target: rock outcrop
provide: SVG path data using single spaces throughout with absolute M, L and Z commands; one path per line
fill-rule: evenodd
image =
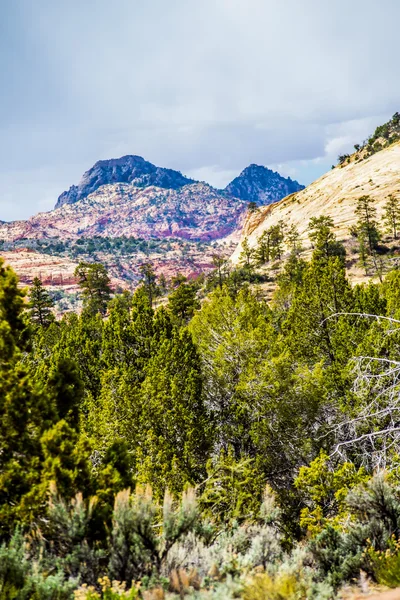
M 230 195 L 250 202 L 254 202 L 258 205 L 268 205 L 281 199 L 290 194 L 305 188 L 296 181 L 289 178 L 284 178 L 280 174 L 260 165 L 252 164 L 241 172 L 241 174 L 236 178 L 223 190 Z
M 132 155 L 128 155 L 117 159 L 102 160 L 97 162 L 92 168 L 85 172 L 81 180 L 78 185 L 72 185 L 69 190 L 64 192 L 59 196 L 55 208 L 59 208 L 65 204 L 73 204 L 82 199 L 88 196 L 104 185 L 119 183 L 130 183 L 136 187 L 143 188 L 151 186 L 168 189 L 178 189 L 185 185 L 195 183 L 195 181 L 184 176 L 180 172 L 170 169 L 158 167 L 139 156 Z
M 91 237 L 95 236 L 110 237 L 129 236 L 147 238 L 155 237 L 159 238 L 172 237 L 193 240 L 211 240 L 224 238 L 240 227 L 248 206 L 245 201 L 230 197 L 203 183 L 190 184 L 176 190 L 157 187 L 138 188 L 130 183 L 103 185 L 94 192 L 72 204 L 66 204 L 50 212 L 39 214 L 25 221 L 18 221 L 0 225 L 0 239 L 10 241 L 25 238 L 41 239 L 48 238 L 73 239 L 79 237 Z
M 242 239 L 231 258 L 234 264 L 238 263 L 243 239 L 247 237 L 250 247 L 256 247 L 258 239 L 265 230 L 283 220 L 287 226 L 294 225 L 298 228 L 304 248 L 310 247 L 307 230 L 310 218 L 328 214 L 333 218 L 336 234 L 343 241 L 350 239 L 350 227 L 356 223 L 357 219 L 355 212 L 357 201 L 362 195 L 369 195 L 375 202 L 378 218 L 381 218 L 384 204 L 390 194 L 400 198 L 400 142 L 397 142 L 363 160 L 350 161 L 348 165 L 333 169 L 301 191 L 290 195 L 279 202 L 260 209 L 248 217 L 242 233 Z

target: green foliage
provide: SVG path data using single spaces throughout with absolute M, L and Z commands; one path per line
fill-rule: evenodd
M 367 246 L 369 255 L 372 255 L 376 249 L 381 236 L 376 218 L 377 212 L 372 199 L 368 196 L 363 196 L 358 199 L 355 212 L 358 217 L 357 226 L 357 237 L 362 240 Z
M 175 492 L 181 489 L 186 482 L 194 483 L 201 478 L 208 455 L 211 439 L 211 431 L 206 407 L 202 395 L 202 385 L 198 355 L 189 332 L 183 328 L 170 339 L 164 339 L 160 345 L 156 354 L 150 359 L 146 371 L 146 378 L 141 386 L 142 408 L 139 422 L 141 431 L 139 448 L 140 456 L 138 460 L 139 480 L 152 484 L 155 490 L 160 493 L 168 487 Z
M 309 224 L 309 236 L 314 248 L 314 259 L 319 262 L 323 261 L 327 261 L 331 258 L 336 257 L 345 257 L 345 250 L 342 244 L 336 240 L 334 233 L 333 234 L 334 223 L 332 218 L 328 216 L 322 216 L 320 217 L 311 217 Z
M 386 204 L 384 206 L 384 217 L 383 221 L 386 226 L 386 231 L 393 236 L 393 239 L 397 240 L 400 221 L 400 203 L 399 198 L 395 197 L 394 195 L 390 195 L 387 200 Z
M 245 237 L 241 245 L 241 252 L 239 258 L 239 260 L 240 264 L 248 270 L 251 270 L 252 266 L 252 263 L 254 255 L 254 249 L 250 247 L 249 243 L 247 238 Z
M 70 600 L 77 583 L 74 579 L 66 580 L 64 574 L 60 571 L 53 574 L 42 574 L 40 567 L 40 562 L 33 563 L 28 551 L 28 546 L 19 530 L 13 536 L 8 544 L 3 543 L 0 549 L 0 600 L 23 600 L 27 599 L 34 600 Z
M 195 311 L 200 307 L 200 303 L 197 297 L 197 289 L 195 284 L 191 283 L 182 283 L 168 296 L 168 308 L 173 316 L 177 319 L 179 323 L 187 323 L 192 318 Z
M 372 546 L 369 547 L 367 553 L 368 559 L 371 563 L 374 576 L 378 583 L 393 588 L 400 586 L 400 555 L 399 542 L 392 538 L 386 551 L 375 550 Z
M 228 523 L 233 521 L 252 520 L 257 519 L 261 498 L 262 478 L 253 465 L 254 460 L 247 458 L 236 461 L 230 448 L 226 454 L 223 450 L 217 458 L 208 461 L 207 468 L 207 478 L 201 487 L 202 491 L 200 502 L 204 515 L 208 516 L 216 523 Z
M 125 581 L 130 585 L 133 580 L 144 576 L 159 575 L 170 551 L 177 542 L 198 526 L 199 515 L 195 495 L 192 489 L 183 494 L 181 502 L 176 503 L 167 491 L 162 507 L 154 501 L 150 487 L 143 488 L 138 487 L 133 495 L 128 490 L 121 492 L 116 496 L 113 518 L 113 527 L 111 537 L 111 546 L 112 550 L 109 568 L 112 577 L 121 581 Z
M 246 600 L 298 600 L 307 598 L 307 589 L 304 581 L 301 580 L 300 574 L 296 575 L 292 574 L 283 574 L 273 577 L 267 574 L 262 574 L 253 578 L 251 582 L 246 585 L 243 591 L 243 599 Z
M 139 268 L 142 283 L 148 297 L 150 305 L 151 306 L 153 305 L 153 301 L 156 294 L 157 289 L 156 282 L 156 275 L 153 266 L 151 262 L 147 262 L 142 264 Z
M 350 489 L 362 482 L 368 481 L 369 477 L 362 467 L 357 471 L 353 463 L 343 463 L 335 470 L 330 467 L 328 456 L 322 451 L 320 456 L 313 460 L 309 467 L 301 467 L 294 484 L 301 493 L 304 501 L 308 506 L 302 509 L 300 517 L 300 526 L 307 528 L 308 534 L 315 535 L 319 533 L 327 526 L 339 528 L 343 528 L 348 516 L 347 511 L 346 497 Z
M 346 277 L 344 248 L 334 237 L 332 220 L 327 216 L 310 220 L 309 234 L 314 249 L 310 262 L 302 259 L 298 231 L 279 223 L 262 234 L 254 250 L 245 239 L 241 268 L 231 270 L 221 256 L 214 257 L 215 272 L 205 282 L 178 276 L 171 281 L 168 302 L 155 309 L 155 297 L 159 292 L 151 264 L 143 270 L 144 282 L 135 292 L 111 295 L 107 273 L 99 263 L 81 263 L 79 270 L 85 310 L 29 328 L 28 305 L 12 271 L 0 264 L 0 493 L 1 575 L 6 598 L 71 598 L 73 588 L 77 598 L 130 598 L 145 594 L 186 593 L 195 597 L 231 597 L 239 593 L 276 597 L 331 598 L 338 586 L 358 576 L 360 567 L 377 580 L 395 583 L 400 532 L 400 494 L 398 488 L 398 371 L 400 340 L 398 323 L 382 317 L 399 319 L 399 271 L 393 270 L 382 282 L 351 286 Z M 366 260 L 377 259 L 376 237 L 372 255 L 367 230 L 375 224 L 374 206 L 364 197 L 355 234 L 365 243 Z M 270 303 L 263 300 L 255 283 L 270 281 L 275 271 L 278 286 Z M 391 470 L 391 475 L 372 475 L 382 464 Z M 268 275 L 257 273 L 257 267 L 271 263 Z M 93 252 L 107 243 L 93 239 Z M 198 505 L 188 487 L 198 490 Z
M 2 365 L 10 361 L 18 348 L 25 349 L 28 337 L 27 323 L 23 312 L 25 293 L 18 286 L 18 281 L 17 277 L 10 267 L 4 265 L 4 261 L 0 256 L 0 361 Z
M 111 296 L 110 280 L 104 265 L 97 263 L 82 263 L 76 267 L 74 275 L 78 280 L 78 284 L 81 289 L 85 308 L 91 313 L 99 313 L 104 315 L 107 309 L 107 304 Z
M 30 291 L 30 300 L 29 304 L 30 308 L 30 317 L 32 322 L 43 327 L 48 327 L 54 320 L 54 316 L 52 310 L 54 302 L 43 286 L 39 278 L 35 277 L 33 281 L 33 285 Z

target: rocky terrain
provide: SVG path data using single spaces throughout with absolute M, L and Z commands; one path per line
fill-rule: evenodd
M 69 190 L 64 192 L 59 196 L 55 208 L 59 208 L 65 204 L 72 204 L 86 197 L 104 185 L 119 183 L 129 183 L 136 187 L 141 188 L 153 186 L 160 188 L 171 189 L 178 189 L 185 185 L 195 183 L 194 180 L 184 177 L 180 172 L 170 169 L 158 167 L 138 156 L 134 155 L 128 155 L 117 159 L 102 160 L 95 163 L 93 167 L 84 173 L 78 185 L 71 186 Z
M 245 201 L 223 195 L 209 185 L 200 183 L 187 185 L 177 190 L 155 187 L 139 188 L 129 183 L 116 183 L 102 186 L 92 193 L 73 204 L 65 204 L 50 212 L 39 214 L 25 221 L 18 221 L 0 225 L 0 238 L 8 241 L 24 238 L 48 238 L 73 239 L 79 237 L 91 237 L 95 235 L 111 237 L 121 236 L 152 237 L 162 238 L 173 237 L 195 240 L 208 240 L 224 238 L 240 227 L 247 208 Z
M 295 225 L 298 229 L 303 247 L 307 250 L 310 246 L 307 230 L 310 218 L 328 214 L 333 218 L 337 237 L 345 242 L 351 242 L 350 227 L 356 223 L 357 218 L 355 211 L 357 200 L 364 195 L 370 196 L 375 202 L 378 219 L 382 216 L 383 206 L 390 194 L 400 198 L 400 142 L 395 142 L 366 158 L 352 160 L 346 165 L 333 169 L 303 190 L 293 194 L 270 206 L 262 208 L 249 216 L 244 226 L 242 238 L 231 259 L 234 264 L 238 264 L 243 239 L 247 238 L 250 247 L 256 247 L 258 239 L 265 230 L 283 220 L 287 226 Z
M 133 248 L 129 249 L 129 239 L 127 239 L 128 248 L 121 247 L 118 239 L 103 238 L 87 239 L 85 244 L 81 244 L 81 237 L 76 245 L 71 239 L 61 243 L 56 240 L 35 244 L 36 240 L 21 240 L 15 249 L 7 249 L 8 244 L 0 250 L 0 254 L 4 259 L 18 274 L 22 285 L 29 287 L 37 276 L 49 290 L 56 302 L 56 313 L 61 314 L 67 310 L 79 308 L 80 305 L 77 282 L 74 276 L 75 269 L 79 262 L 100 262 L 106 266 L 113 288 L 134 290 L 140 281 L 140 267 L 143 263 L 151 262 L 158 277 L 162 274 L 167 282 L 179 273 L 190 279 L 213 270 L 213 256 L 217 255 L 227 259 L 231 254 L 237 242 L 228 238 L 221 242 L 193 242 L 172 238 L 158 242 L 154 239 L 147 243 L 143 239 Z M 34 247 L 28 248 L 23 246 L 27 243 L 32 243 Z
M 191 277 L 210 270 L 214 253 L 228 258 L 239 240 L 248 205 L 245 190 L 258 195 L 258 203 L 282 198 L 293 183 L 262 167 L 250 167 L 244 170 L 234 185 L 222 191 L 185 177 L 178 171 L 158 167 L 138 156 L 126 156 L 116 159 L 99 161 L 84 174 L 80 182 L 61 194 L 54 210 L 36 215 L 25 221 L 0 222 L 0 243 L 1 253 L 20 275 L 22 283 L 30 284 L 37 275 L 46 286 L 56 290 L 65 289 L 69 294 L 77 290 L 72 273 L 80 260 L 103 262 L 107 266 L 115 286 L 131 287 L 138 284 L 140 264 L 151 260 L 158 275 L 162 273 L 168 279 L 178 272 Z M 234 196 L 236 188 L 241 197 Z
M 241 174 L 236 178 L 223 190 L 230 195 L 250 202 L 254 202 L 259 206 L 264 205 L 268 205 L 279 200 L 288 195 L 303 189 L 305 187 L 290 178 L 285 178 L 273 171 L 263 166 L 252 164 L 241 172 Z
M 212 270 L 213 254 L 228 258 L 238 242 L 247 211 L 249 201 L 256 199 L 257 204 L 268 203 L 281 198 L 294 189 L 302 188 L 298 184 L 263 167 L 251 165 L 224 190 L 218 190 L 205 183 L 196 182 L 171 169 L 158 167 L 138 156 L 129 155 L 116 159 L 99 161 L 81 177 L 81 181 L 59 196 L 54 210 L 36 215 L 27 220 L 8 223 L 0 222 L 0 247 L 2 256 L 19 273 L 22 284 L 30 284 L 36 275 L 64 302 L 62 290 L 73 297 L 77 290 L 73 273 L 80 260 L 102 262 L 107 266 L 114 286 L 133 288 L 138 283 L 140 265 L 151 260 L 158 275 L 162 274 L 168 279 L 179 272 L 190 278 Z

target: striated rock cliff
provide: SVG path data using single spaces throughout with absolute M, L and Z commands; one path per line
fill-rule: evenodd
M 310 218 L 328 214 L 333 218 L 338 238 L 345 241 L 350 238 L 349 228 L 358 220 L 355 211 L 358 198 L 366 194 L 373 198 L 380 219 L 385 202 L 390 194 L 400 198 L 400 142 L 396 142 L 367 158 L 350 161 L 347 165 L 332 170 L 300 192 L 295 193 L 272 205 L 255 212 L 246 221 L 242 234 L 242 239 L 231 258 L 233 263 L 238 263 L 242 240 L 246 237 L 251 247 L 255 247 L 260 236 L 265 230 L 283 220 L 286 225 L 294 225 L 298 228 L 304 248 L 310 247 L 307 230 Z

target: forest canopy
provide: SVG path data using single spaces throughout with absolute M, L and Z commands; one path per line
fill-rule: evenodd
M 282 232 L 277 229 L 265 235 L 255 257 L 245 245 L 242 270 L 227 273 L 219 260 L 201 298 L 200 284 L 177 277 L 164 301 L 156 309 L 157 283 L 150 264 L 143 267 L 143 282 L 134 293 L 114 294 L 104 266 L 82 262 L 77 269 L 83 300 L 83 311 L 54 319 L 50 294 L 35 280 L 28 302 L 12 269 L 0 263 L 0 539 L 0 598 L 154 598 L 191 596 L 195 598 L 334 598 L 341 586 L 358 578 L 361 570 L 380 585 L 400 585 L 400 472 L 399 355 L 400 333 L 400 272 L 395 268 L 381 276 L 382 282 L 351 286 L 346 276 L 344 246 L 335 238 L 332 221 L 322 217 L 309 223 L 314 252 L 308 263 L 300 257 L 297 233 L 291 230 L 291 250 L 284 260 L 272 301 L 266 302 L 257 291 L 252 272 L 253 261 L 283 260 Z M 360 203 L 357 236 L 365 241 L 365 254 L 374 259 L 379 225 L 368 203 Z M 388 207 L 388 226 L 397 236 L 397 213 Z

